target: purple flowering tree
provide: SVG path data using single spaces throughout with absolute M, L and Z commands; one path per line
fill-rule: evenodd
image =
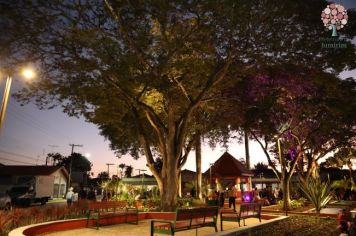
M 242 80 L 234 89 L 227 92 L 227 97 L 234 97 L 232 106 L 231 113 L 227 112 L 224 116 L 230 123 L 230 128 L 237 130 L 241 127 L 247 127 L 250 134 L 260 145 L 264 152 L 270 166 L 283 186 L 284 194 L 285 209 L 289 209 L 290 196 L 289 187 L 291 178 L 294 173 L 298 173 L 302 184 L 306 184 L 308 179 L 317 173 L 319 161 L 328 153 L 346 144 L 352 145 L 352 139 L 355 135 L 355 114 L 351 111 L 355 110 L 355 82 L 351 80 L 341 80 L 333 75 L 295 66 L 285 65 L 281 67 L 271 67 L 267 70 L 263 70 Z M 238 110 L 239 115 L 235 116 Z

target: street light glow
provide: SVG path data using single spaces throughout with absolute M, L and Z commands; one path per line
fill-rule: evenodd
M 35 77 L 35 74 L 33 70 L 29 68 L 24 68 L 26 69 L 23 69 L 21 74 L 27 79 L 31 79 Z

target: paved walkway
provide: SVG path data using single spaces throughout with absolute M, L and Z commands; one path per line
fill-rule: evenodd
M 44 234 L 47 236 L 109 236 L 150 236 L 150 220 L 139 221 L 139 225 L 129 224 L 119 224 L 106 226 L 102 227 L 98 230 L 94 228 L 85 228 L 55 232 L 56 233 Z M 196 236 L 194 235 L 202 236 L 207 234 L 211 234 L 215 232 L 214 228 L 210 227 L 206 227 L 202 228 L 199 228 L 196 235 L 196 230 L 193 230 L 178 232 L 174 235 L 181 236 Z M 224 230 L 227 230 L 235 228 L 238 229 L 238 222 L 224 222 Z M 256 224 L 259 224 L 259 220 L 255 218 L 246 219 L 246 225 L 249 226 Z M 220 232 L 220 219 L 218 222 L 218 229 Z M 267 221 L 262 219 L 262 222 Z M 161 234 L 154 234 L 157 235 L 163 235 Z M 240 225 L 243 225 L 242 221 Z

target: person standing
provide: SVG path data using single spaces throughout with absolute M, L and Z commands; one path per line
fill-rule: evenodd
M 261 198 L 260 195 L 260 191 L 256 188 L 258 187 L 256 187 L 253 192 L 253 201 L 256 202 L 260 202 Z
M 70 207 L 71 207 L 73 200 L 74 196 L 73 187 L 70 187 L 68 190 L 68 191 L 66 195 L 67 206 Z
M 219 205 L 220 207 L 224 207 L 224 203 L 225 199 L 224 192 L 222 189 L 219 193 Z
M 237 191 L 235 187 L 236 186 L 231 186 L 233 187 L 230 187 L 228 192 L 229 202 L 229 207 L 230 209 L 232 204 L 234 212 L 236 212 L 236 206 L 235 202 L 237 193 Z
M 87 199 L 91 201 L 95 201 L 96 199 L 95 191 L 94 191 L 93 187 L 91 187 L 88 193 L 87 198 Z

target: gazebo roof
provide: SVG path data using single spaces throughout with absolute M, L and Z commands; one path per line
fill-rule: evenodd
M 226 152 L 211 166 L 211 176 L 215 178 L 216 177 L 226 177 L 224 178 L 243 177 L 252 176 L 254 175 L 252 171 L 248 170 L 241 162 L 236 159 L 230 154 Z M 206 176 L 210 176 L 210 168 L 203 174 Z

